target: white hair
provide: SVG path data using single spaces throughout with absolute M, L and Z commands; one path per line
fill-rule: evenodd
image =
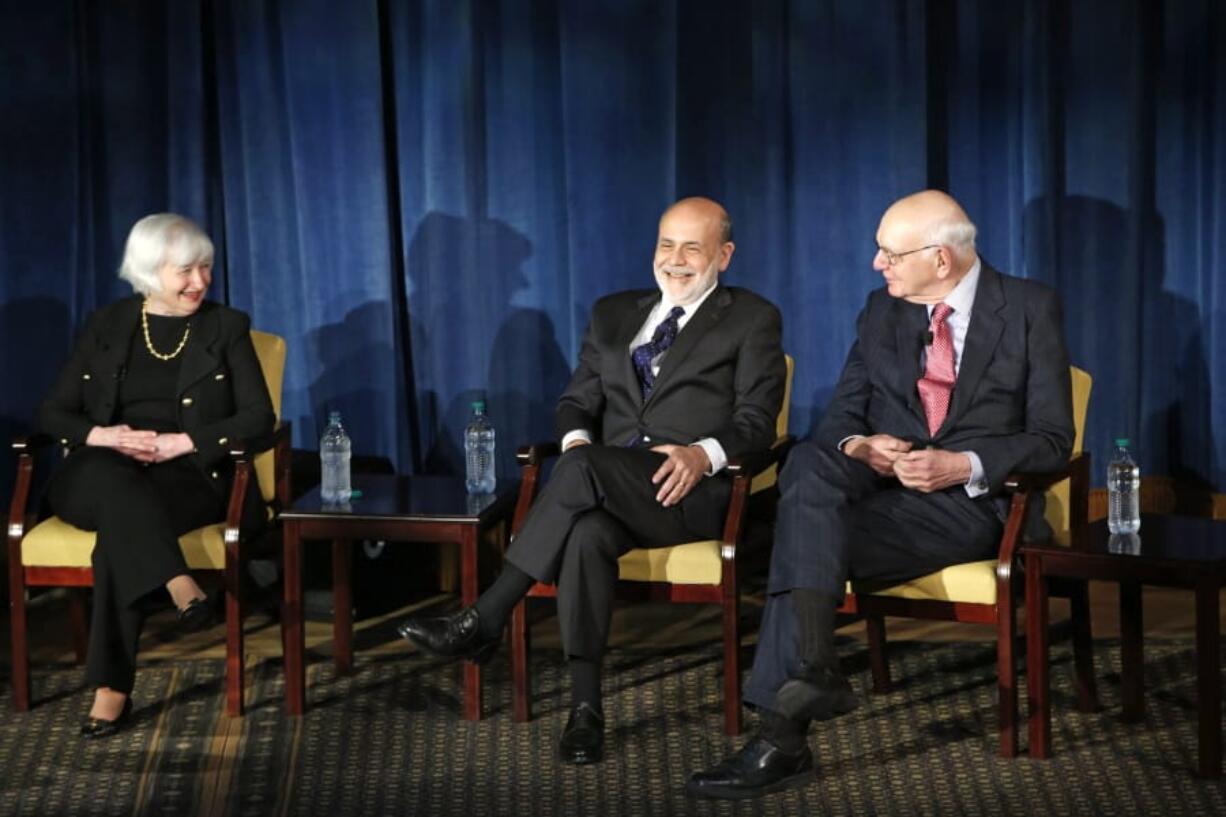
M 977 228 L 969 219 L 961 218 L 947 218 L 936 222 L 927 230 L 926 244 L 950 247 L 958 255 L 966 255 L 975 251 L 976 244 Z
M 181 266 L 203 263 L 211 264 L 214 256 L 214 246 L 208 235 L 194 222 L 180 215 L 169 213 L 159 213 L 146 216 L 134 224 L 127 238 L 123 259 L 119 271 L 119 277 L 129 282 L 135 291 L 145 295 L 162 290 L 159 270 L 166 265 Z

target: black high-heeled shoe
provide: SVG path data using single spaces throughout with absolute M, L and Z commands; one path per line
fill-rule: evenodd
M 123 707 L 118 717 L 112 720 L 89 717 L 82 722 L 80 734 L 87 739 L 94 739 L 108 737 L 115 734 L 121 730 L 131 714 L 133 706 L 130 694 L 126 699 Z
M 214 609 L 208 598 L 193 599 L 186 607 L 178 610 L 177 615 L 178 625 L 181 631 L 189 633 L 201 631 L 211 626 L 214 622 Z

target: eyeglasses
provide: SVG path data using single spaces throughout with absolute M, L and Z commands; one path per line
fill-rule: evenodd
M 905 256 L 928 249 L 934 248 L 938 248 L 942 245 L 928 245 L 899 253 L 896 253 L 878 245 L 877 249 L 886 259 L 890 266 L 897 265 L 901 260 Z

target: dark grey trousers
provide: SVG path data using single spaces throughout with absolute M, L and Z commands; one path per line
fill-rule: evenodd
M 776 691 L 794 671 L 799 654 L 799 631 L 788 596 L 793 588 L 815 589 L 833 604 L 841 603 L 847 579 L 884 586 L 915 578 L 953 564 L 994 557 L 1003 527 L 991 498 L 968 498 L 962 485 L 927 494 L 905 488 L 896 480 L 880 478 L 867 466 L 839 452 L 806 440 L 794 447 L 780 476 L 780 498 L 766 603 L 752 672 L 744 698 L 750 705 L 771 708 Z
M 565 654 L 597 662 L 603 656 L 607 641 L 615 587 L 618 575 L 617 558 L 630 549 L 658 547 L 721 536 L 731 480 L 721 475 L 703 478 L 680 504 L 667 509 L 654 499 L 658 488 L 650 479 L 666 457 L 648 449 L 585 445 L 563 454 L 506 555 L 510 562 L 540 582 L 556 582 L 558 589 L 558 613 Z

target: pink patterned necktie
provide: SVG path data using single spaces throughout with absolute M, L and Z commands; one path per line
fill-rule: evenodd
M 948 413 L 952 391 L 955 383 L 954 349 L 951 332 L 946 320 L 954 310 L 943 302 L 934 308 L 931 319 L 932 345 L 928 352 L 925 373 L 916 383 L 928 424 L 930 436 L 935 436 Z

